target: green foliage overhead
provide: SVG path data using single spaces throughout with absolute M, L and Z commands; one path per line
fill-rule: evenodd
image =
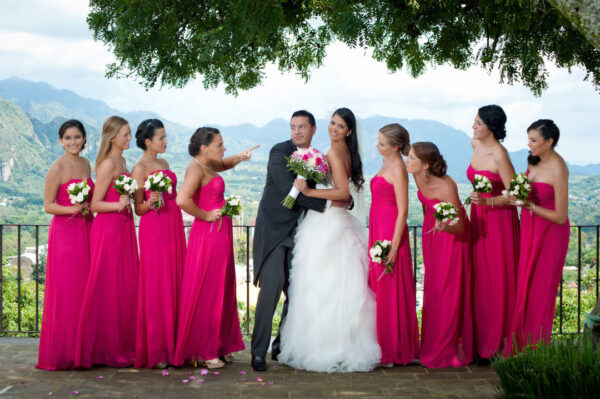
M 109 45 L 118 61 L 108 66 L 107 77 L 137 76 L 147 88 L 157 85 L 181 87 L 201 74 L 205 88 L 213 88 L 224 82 L 226 92 L 233 94 L 259 85 L 264 77 L 265 66 L 276 64 L 282 72 L 293 71 L 308 80 L 312 70 L 322 65 L 328 44 L 337 39 L 351 47 L 372 48 L 374 59 L 385 62 L 391 72 L 405 68 L 416 78 L 429 66 L 448 64 L 460 70 L 477 64 L 490 71 L 497 67 L 503 83 L 521 82 L 538 96 L 547 86 L 546 60 L 563 68 L 582 67 L 597 90 L 600 85 L 600 53 L 570 21 L 547 0 L 370 0 L 364 1 L 330 0 L 297 1 L 291 0 L 236 0 L 222 1 L 170 0 L 90 0 L 91 10 L 87 20 L 95 38 Z

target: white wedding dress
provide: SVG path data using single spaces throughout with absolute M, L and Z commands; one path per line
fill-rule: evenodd
M 309 209 L 296 234 L 288 294 L 289 300 L 288 313 L 281 330 L 281 350 L 277 360 L 294 368 L 328 373 L 339 372 L 370 371 L 379 364 L 381 353 L 376 334 L 376 304 L 374 294 L 368 285 L 368 234 L 365 226 L 345 209 L 329 206 L 322 214 Z

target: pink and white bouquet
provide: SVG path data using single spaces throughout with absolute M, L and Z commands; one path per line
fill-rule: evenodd
M 74 182 L 67 187 L 67 191 L 69 195 L 69 198 L 72 204 L 79 203 L 83 203 L 87 202 L 90 192 L 90 188 L 86 180 L 82 180 L 76 183 Z M 86 217 L 89 212 L 89 210 L 85 205 L 81 210 L 82 215 Z
M 159 192 L 160 196 L 158 201 L 155 205 L 156 209 L 160 209 L 164 205 L 164 201 L 162 195 L 165 191 L 171 194 L 172 192 L 172 182 L 170 178 L 161 171 L 158 171 L 154 173 L 149 175 L 144 184 L 145 190 L 149 190 L 155 192 Z
M 115 188 L 120 195 L 126 195 L 131 198 L 138 189 L 139 188 L 136 180 L 126 175 L 120 174 L 114 181 L 113 188 Z M 131 200 L 130 203 L 131 205 Z
M 493 188 L 491 182 L 488 177 L 480 174 L 475 174 L 473 184 L 472 182 L 474 192 L 486 193 L 491 192 Z M 467 197 L 464 202 L 465 205 L 469 205 L 471 202 L 471 197 Z
M 382 264 L 389 254 L 391 249 L 391 241 L 387 240 L 377 240 L 372 246 L 369 251 L 369 255 L 372 262 Z M 384 264 L 385 268 L 379 279 L 385 274 L 393 274 L 393 264 Z
M 434 205 L 435 214 L 434 212 L 434 217 L 438 220 L 451 226 L 455 225 L 458 221 L 458 211 L 455 206 L 448 202 L 439 202 Z
M 318 183 L 325 183 L 327 175 L 329 171 L 325 156 L 321 152 L 311 147 L 306 148 L 302 148 L 292 153 L 290 157 L 286 157 L 288 170 L 297 174 L 297 178 L 308 180 L 312 180 Z M 294 187 L 292 187 L 289 193 L 284 199 L 282 203 L 283 206 L 290 209 L 294 206 L 296 199 L 300 192 Z
M 509 190 L 503 190 L 503 194 L 507 197 L 510 195 L 514 196 L 517 200 L 515 205 L 521 206 L 525 205 L 529 203 L 528 197 L 531 190 L 531 185 L 529 179 L 525 173 L 518 174 L 513 174 L 513 177 L 510 183 Z

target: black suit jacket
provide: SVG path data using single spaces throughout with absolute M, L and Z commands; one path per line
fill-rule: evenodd
M 262 266 L 267 257 L 288 235 L 294 229 L 301 214 L 309 208 L 320 212 L 324 210 L 327 201 L 323 199 L 312 198 L 299 194 L 291 210 L 281 205 L 282 200 L 286 197 L 293 185 L 296 175 L 288 171 L 285 156 L 289 157 L 298 147 L 290 140 L 274 145 L 270 151 L 267 169 L 266 181 L 259 207 L 255 225 L 253 248 L 253 256 L 254 284 L 257 284 Z

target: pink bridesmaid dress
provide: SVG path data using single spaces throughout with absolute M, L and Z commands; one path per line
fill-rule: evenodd
M 568 247 L 570 232 L 570 224 L 568 220 L 562 225 L 550 221 L 532 213 L 524 208 L 521 212 L 521 251 L 519 260 L 516 309 L 512 323 L 512 332 L 519 348 L 529 344 L 534 344 L 541 340 L 550 342 L 557 295 Z M 531 182 L 530 199 L 533 203 L 544 208 L 554 210 L 555 206 L 554 188 L 550 185 L 542 182 Z
M 377 334 L 382 353 L 381 363 L 406 364 L 419 357 L 419 337 L 416 307 L 415 288 L 408 232 L 408 227 L 405 227 L 393 268 L 394 274 L 383 274 L 385 268 L 381 264 L 370 262 L 369 285 L 376 294 L 377 310 Z M 370 183 L 372 198 L 369 219 L 369 248 L 378 240 L 392 240 L 398 212 L 393 185 L 385 180 L 383 176 L 375 176 Z
M 472 274 L 470 228 L 464 207 L 460 210 L 465 226 L 464 232 L 459 235 L 434 230 L 436 222 L 434 205 L 440 201 L 427 198 L 418 190 L 418 198 L 424 206 L 424 216 L 422 240 L 423 258 L 425 269 L 424 292 L 424 301 L 422 314 L 421 347 L 420 362 L 428 368 L 457 367 L 468 365 L 473 359 L 473 326 L 471 296 Z
M 181 365 L 186 360 L 209 360 L 245 349 L 242 338 L 237 311 L 236 282 L 233 246 L 232 221 L 230 217 L 224 216 L 219 229 L 219 222 L 210 223 L 196 218 L 191 228 L 185 262 L 184 275 L 181 292 L 177 328 L 177 343 L 174 364 Z M 224 195 L 225 183 L 222 177 L 218 175 L 194 194 L 194 200 L 199 208 L 208 211 L 221 208 L 225 202 Z
M 516 272 L 519 254 L 519 222 L 516 208 L 512 206 L 479 206 L 472 203 L 470 212 L 471 234 L 473 249 L 474 284 L 473 298 L 477 353 L 483 358 L 488 358 L 497 353 L 503 352 L 510 337 L 511 324 L 514 313 L 516 294 Z M 476 173 L 488 177 L 492 184 L 493 190 L 489 193 L 482 193 L 482 197 L 501 196 L 504 188 L 500 175 L 486 170 L 476 170 L 470 164 L 467 171 L 467 178 L 472 182 Z
M 185 258 L 186 242 L 181 211 L 175 202 L 176 194 L 174 189 L 171 194 L 166 192 L 162 194 L 164 205 L 160 208 L 149 211 L 140 218 L 139 226 L 140 270 L 138 290 L 137 334 L 135 367 L 151 367 L 164 362 L 172 362 L 175 352 L 175 343 L 178 297 L 183 276 L 183 266 Z M 171 180 L 173 189 L 178 185 L 176 175 L 170 170 L 161 170 Z M 151 193 L 148 189 L 145 194 L 147 200 Z
M 49 228 L 48 245 L 42 326 L 40 338 L 38 362 L 35 368 L 50 370 L 62 370 L 74 368 L 76 335 L 80 312 L 89 271 L 90 261 L 90 233 L 93 217 L 91 213 L 84 217 L 81 213 L 73 215 L 54 215 Z M 67 189 L 69 184 L 81 181 L 80 179 L 72 179 L 66 183 L 59 186 L 56 198 L 56 204 L 63 206 L 72 206 Z M 91 189 L 89 195 L 90 201 L 93 194 L 94 183 L 90 177 L 87 182 Z
M 138 262 L 137 243 L 132 210 L 129 206 L 118 212 L 103 212 L 97 214 L 91 230 L 90 247 L 90 271 L 85 292 L 77 334 L 77 345 L 75 367 L 80 368 L 89 368 L 93 365 L 100 364 L 112 367 L 124 367 L 133 365 L 135 357 L 138 272 Z M 108 202 L 118 202 L 120 195 L 111 185 L 108 189 L 104 200 Z

